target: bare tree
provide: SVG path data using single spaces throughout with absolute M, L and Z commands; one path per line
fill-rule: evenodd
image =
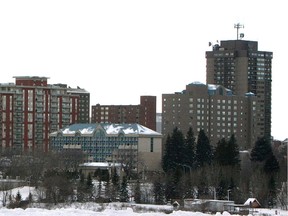
M 13 187 L 12 183 L 7 181 L 2 181 L 2 179 L 0 185 L 0 189 L 2 192 L 2 205 L 5 206 L 6 206 L 8 201 L 9 195 L 10 193 L 11 195 L 11 190 Z
M 85 155 L 81 149 L 80 150 L 76 149 L 66 149 L 68 150 L 63 150 L 63 151 L 58 153 L 61 164 L 61 167 L 66 170 L 69 170 L 74 171 L 78 170 L 78 168 L 79 164 L 83 162 Z
M 137 148 L 134 146 L 130 144 L 126 145 L 119 146 L 119 148 L 113 152 L 113 157 L 115 160 L 115 162 L 123 164 L 122 165 L 122 169 L 123 169 L 128 180 L 131 179 L 136 178 L 137 164 L 138 157 L 137 156 Z
M 67 201 L 72 199 L 73 193 L 73 185 L 66 173 L 61 170 L 57 170 L 53 169 L 55 170 L 47 170 L 44 176 L 43 185 L 46 189 L 46 198 L 48 202 L 54 201 L 53 202 L 54 204 L 58 204 L 56 203 L 61 202 Z

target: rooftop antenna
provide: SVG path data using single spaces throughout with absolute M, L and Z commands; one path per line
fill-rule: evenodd
M 237 39 L 238 41 L 239 34 L 239 30 L 240 28 L 244 28 L 244 25 L 243 25 L 239 23 L 235 24 L 234 23 L 234 28 L 238 29 L 237 30 Z M 244 37 L 244 34 L 242 34 L 240 35 L 241 39 Z

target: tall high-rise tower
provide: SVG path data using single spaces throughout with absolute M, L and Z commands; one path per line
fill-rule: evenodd
M 213 51 L 206 51 L 206 82 L 210 84 L 218 84 L 230 89 L 237 95 L 243 95 L 248 92 L 254 93 L 257 97 L 257 106 L 255 111 L 257 114 L 256 126 L 260 131 L 260 135 L 270 137 L 271 135 L 271 94 L 272 72 L 271 68 L 272 64 L 273 53 L 271 52 L 258 50 L 258 42 L 254 41 L 238 40 L 238 29 L 237 27 L 237 40 L 220 41 L 220 44 L 213 45 Z M 242 38 L 243 34 L 239 37 Z

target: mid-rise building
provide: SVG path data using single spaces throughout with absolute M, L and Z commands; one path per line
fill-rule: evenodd
M 0 131 L 1 147 L 26 150 L 42 149 L 40 150 L 48 151 L 49 143 L 49 135 L 51 131 L 55 131 L 68 125 L 79 122 L 79 116 L 81 105 L 83 101 L 87 102 L 86 100 L 82 100 L 82 95 L 89 99 L 89 93 L 83 89 L 72 89 L 62 84 L 51 85 L 47 83 L 48 77 L 28 76 L 15 76 L 15 83 L 0 83 Z M 89 118 L 89 111 L 88 113 L 88 118 L 85 115 L 85 119 L 90 119 Z M 84 121 L 84 117 L 80 120 Z
M 70 105 L 78 108 L 78 110 L 77 121 L 73 121 L 73 123 L 90 123 L 90 93 L 84 89 L 77 86 L 77 88 L 72 88 L 68 87 L 67 92 L 67 94 L 71 95 L 73 97 L 78 97 L 79 99 L 78 104 L 73 103 Z M 74 109 L 76 108 L 72 108 L 72 110 Z
M 258 119 L 255 127 L 260 128 L 261 131 L 259 135 L 262 136 L 271 137 L 271 95 L 272 73 L 272 63 L 273 53 L 271 52 L 258 50 L 258 42 L 254 41 L 238 40 L 227 40 L 213 46 L 213 50 L 206 52 L 207 67 L 206 82 L 212 84 L 221 85 L 232 90 L 235 95 L 243 95 L 248 92 L 251 92 L 255 94 L 257 98 L 257 116 L 254 117 Z
M 232 91 L 220 85 L 209 84 L 207 85 L 197 82 L 187 85 L 185 90 L 171 94 L 162 94 L 162 131 L 164 143 L 167 135 L 172 133 L 174 128 L 177 127 L 182 131 L 185 136 L 191 126 L 196 137 L 200 129 L 204 129 L 205 133 L 209 138 L 212 145 L 216 146 L 217 142 L 223 138 L 229 139 L 232 134 L 234 134 L 237 140 L 240 149 L 249 149 L 256 140 L 262 131 L 258 127 L 254 127 L 257 123 L 256 113 L 257 103 L 256 96 L 252 93 L 248 93 L 241 95 L 234 95 Z
M 130 165 L 133 170 L 138 170 L 140 166 L 142 171 L 143 168 L 150 171 L 161 170 L 162 142 L 162 135 L 159 133 L 139 124 L 118 124 L 98 123 L 90 124 L 73 124 L 50 134 L 50 146 L 52 151 L 61 152 L 74 150 L 83 152 L 85 156 L 84 158 L 84 162 L 108 162 L 111 164 L 119 163 L 124 165 Z
M 140 96 L 140 105 L 103 105 L 97 104 L 92 107 L 92 112 L 91 123 L 137 123 L 147 127 L 153 130 L 156 130 L 156 96 Z

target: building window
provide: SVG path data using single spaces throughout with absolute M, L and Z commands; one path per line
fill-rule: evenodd
M 150 152 L 153 152 L 154 150 L 154 139 L 152 137 L 150 140 Z

